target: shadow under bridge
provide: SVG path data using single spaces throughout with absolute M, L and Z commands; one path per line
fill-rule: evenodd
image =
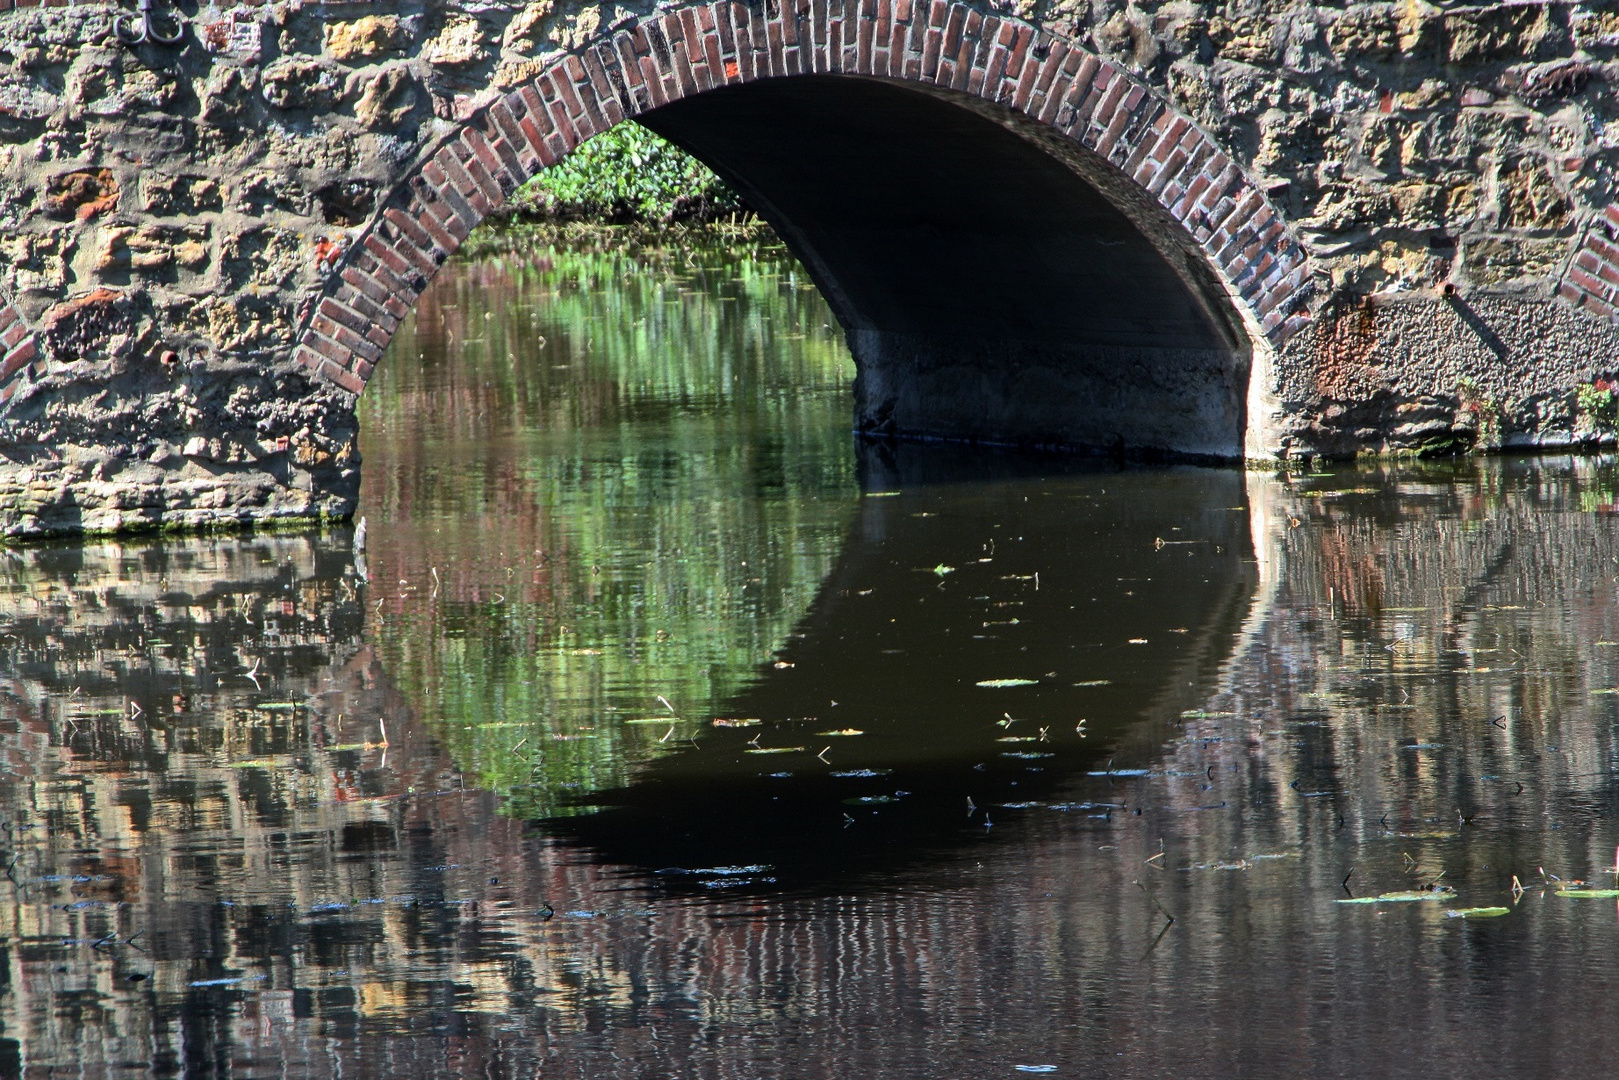
M 865 77 L 816 75 L 762 80 L 694 95 L 641 116 L 640 122 L 694 154 L 722 175 L 776 228 L 809 269 L 844 327 L 858 366 L 856 426 L 864 433 L 1229 459 L 1242 456 L 1250 346 L 1223 289 L 1190 238 L 1145 192 L 1097 154 L 1026 117 L 966 94 Z

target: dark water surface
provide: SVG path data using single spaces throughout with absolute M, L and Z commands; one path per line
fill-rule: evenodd
M 565 253 L 452 266 L 422 303 L 364 401 L 369 544 L 362 582 L 345 529 L 309 535 L 101 542 L 0 551 L 0 1076 L 1018 1077 L 1565 1076 L 1609 1072 L 1616 1057 L 1619 632 L 1614 464 L 1554 459 L 1286 475 L 1191 469 L 1135 470 L 940 448 L 857 446 L 849 435 L 848 362 L 823 303 L 790 260 L 768 249 L 747 254 Z

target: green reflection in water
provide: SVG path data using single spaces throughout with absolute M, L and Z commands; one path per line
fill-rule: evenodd
M 450 264 L 399 333 L 362 402 L 375 640 L 386 666 L 435 727 L 472 783 L 511 793 L 511 813 L 564 814 L 593 790 L 624 783 L 631 768 L 708 724 L 718 704 L 754 678 L 807 608 L 833 562 L 858 500 L 847 390 L 854 369 L 824 301 L 785 249 L 773 246 L 741 250 L 554 250 Z

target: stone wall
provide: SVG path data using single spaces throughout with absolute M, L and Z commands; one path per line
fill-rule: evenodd
M 446 2 L 288 3 L 188 9 L 180 43 L 121 45 L 110 4 L 14 8 L 0 13 L 0 526 L 5 535 L 342 515 L 353 510 L 359 468 L 352 401 L 410 304 L 479 218 L 523 180 L 604 126 L 681 97 L 769 75 L 839 72 L 926 85 L 1039 128 L 1174 261 L 1213 281 L 1254 347 L 1247 425 L 1250 453 L 1282 456 L 1578 443 L 1610 434 L 1574 407 L 1576 387 L 1619 370 L 1619 210 L 1611 209 L 1619 131 L 1619 5 L 1595 2 L 1474 4 L 1019 0 L 1013 3 L 799 0 L 795 6 Z

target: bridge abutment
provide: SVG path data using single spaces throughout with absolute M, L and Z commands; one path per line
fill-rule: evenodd
M 1036 447 L 1231 462 L 1243 458 L 1248 357 L 1240 353 L 1213 349 L 1048 344 L 997 340 L 964 341 L 955 338 L 862 331 L 849 335 L 857 366 L 855 427 L 862 435 Z
M 102 358 L 50 362 L 5 417 L 7 443 L 0 451 L 0 536 L 19 538 L 69 534 L 280 525 L 347 518 L 354 512 L 359 492 L 358 426 L 352 394 L 315 380 L 290 362 L 277 371 L 241 364 L 233 371 L 198 363 L 188 372 L 177 357 L 167 364 Z

